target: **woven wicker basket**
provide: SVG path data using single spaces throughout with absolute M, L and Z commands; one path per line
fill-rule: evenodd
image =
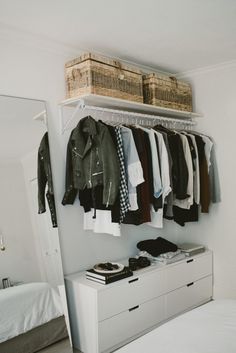
M 86 94 L 93 94 L 118 98 L 138 102 L 143 102 L 143 96 L 142 75 L 141 71 L 136 68 L 125 65 L 117 61 L 113 60 L 90 53 L 86 53 L 76 59 L 65 64 L 66 86 L 67 98 L 79 97 Z
M 165 75 L 153 73 L 154 74 L 143 75 L 143 87 L 144 103 L 162 107 L 170 108 L 185 111 L 192 111 L 192 92 L 191 87 L 189 83 L 178 80 L 174 77 L 169 77 Z

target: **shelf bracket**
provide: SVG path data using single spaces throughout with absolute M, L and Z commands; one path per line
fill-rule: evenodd
M 42 121 L 47 127 L 47 115 L 46 110 L 43 110 L 43 111 L 34 116 L 33 119 L 35 121 Z
M 85 103 L 83 99 L 79 99 L 81 100 L 78 100 L 77 105 L 76 105 L 74 110 L 70 117 L 66 122 L 67 123 L 63 124 L 63 110 L 61 116 L 62 122 L 62 126 L 61 133 L 64 134 L 66 130 L 67 130 L 70 125 L 70 124 L 74 119 L 79 110 L 84 110 L 86 108 Z M 63 107 L 60 108 L 63 109 Z

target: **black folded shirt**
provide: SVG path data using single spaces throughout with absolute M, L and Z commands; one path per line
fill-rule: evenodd
M 161 237 L 157 237 L 156 239 L 150 239 L 142 241 L 141 240 L 138 244 L 137 242 L 137 248 L 142 251 L 146 251 L 147 252 L 154 257 L 156 257 L 163 253 L 169 252 L 173 252 L 177 251 L 178 248 L 177 245 Z

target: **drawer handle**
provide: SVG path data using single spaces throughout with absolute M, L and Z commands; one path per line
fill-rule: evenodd
M 138 305 L 136 306 L 135 306 L 129 309 L 129 313 L 130 312 L 139 308 L 139 305 Z
M 139 278 L 134 278 L 136 279 L 129 280 L 129 283 L 132 283 L 139 280 Z
M 188 263 L 194 262 L 193 261 L 195 260 L 191 259 L 186 261 Z
M 187 283 L 187 287 L 189 287 L 193 285 L 195 283 L 193 282 L 192 282 L 188 284 Z

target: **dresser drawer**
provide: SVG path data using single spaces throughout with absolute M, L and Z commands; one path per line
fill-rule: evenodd
M 166 318 L 168 318 L 178 314 L 183 311 L 202 303 L 203 302 L 209 300 L 212 296 L 212 276 L 209 276 L 195 282 L 192 282 L 185 286 L 167 294 L 166 296 Z
M 99 352 L 103 352 L 103 351 L 127 340 L 132 337 L 157 324 L 164 320 L 164 297 L 157 298 L 126 311 L 109 319 L 99 322 L 98 334 L 99 340 Z
M 152 271 L 152 272 L 143 274 L 140 276 L 129 277 L 128 279 L 120 282 L 114 286 L 110 286 L 101 291 L 98 292 L 97 303 L 98 301 L 98 321 L 100 321 L 122 312 L 130 308 L 143 303 L 149 300 L 159 296 L 164 293 L 164 278 L 163 271 Z
M 212 274 L 212 255 L 208 253 L 208 254 L 193 258 L 186 259 L 186 261 L 180 263 L 170 267 L 165 271 L 166 277 L 166 292 L 172 291 L 185 285 L 191 282 L 193 282 Z

